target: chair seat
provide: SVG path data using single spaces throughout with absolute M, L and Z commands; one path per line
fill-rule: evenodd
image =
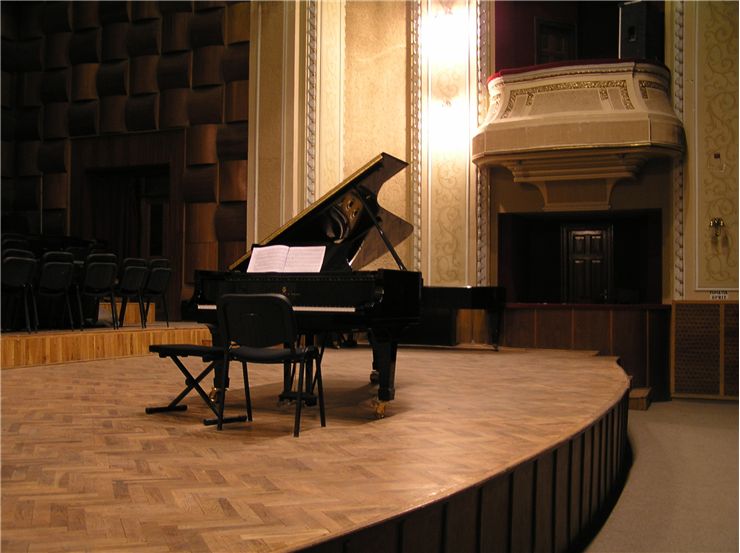
M 303 347 L 297 347 L 294 352 L 287 348 L 260 348 L 245 346 L 241 346 L 231 350 L 231 357 L 234 359 L 258 363 L 276 363 L 294 361 L 299 361 L 307 357 L 318 355 L 318 350 L 315 346 Z
M 199 357 L 205 361 L 217 360 L 222 358 L 224 354 L 224 349 L 220 347 L 191 344 L 158 344 L 149 346 L 149 351 L 157 354 L 161 357 L 173 356 L 184 357 L 191 357 L 189 356 Z

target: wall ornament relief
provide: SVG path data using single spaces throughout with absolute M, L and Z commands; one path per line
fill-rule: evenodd
M 410 133 L 409 140 L 410 158 L 409 163 L 412 218 L 413 229 L 412 242 L 412 268 L 416 271 L 421 271 L 422 263 L 422 138 L 421 130 L 422 118 L 422 72 L 420 56 L 420 40 L 421 0 L 409 3 L 410 62 L 411 85 L 410 90 Z
M 490 196 L 488 171 L 476 167 L 476 285 L 481 286 L 489 284 L 489 269 L 490 233 L 489 229 L 490 213 Z M 487 77 L 490 73 L 489 40 L 490 35 L 489 20 L 490 2 L 477 0 L 476 4 L 477 26 L 477 39 L 476 46 L 478 78 L 477 88 L 478 102 L 478 125 L 483 122 L 486 116 L 486 108 L 488 93 L 486 83 Z
M 675 158 L 673 164 L 673 215 L 674 261 L 674 299 L 679 300 L 684 297 L 684 276 L 683 221 L 684 203 L 683 190 L 684 186 L 683 159 Z M 684 69 L 683 65 L 684 53 L 683 37 L 684 27 L 683 15 L 684 11 L 684 1 L 672 2 L 673 16 L 673 104 L 674 110 L 679 120 L 684 121 L 683 98 L 684 88 L 683 77 Z
M 307 11 L 306 84 L 306 117 L 305 121 L 306 155 L 305 205 L 308 206 L 316 200 L 316 148 L 317 134 L 316 129 L 317 107 L 318 49 L 317 0 L 308 0 L 306 5 Z

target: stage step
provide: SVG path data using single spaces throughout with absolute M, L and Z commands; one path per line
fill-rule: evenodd
M 651 401 L 651 387 L 643 387 L 641 388 L 634 388 L 629 391 L 629 408 L 637 410 L 646 410 L 649 408 Z

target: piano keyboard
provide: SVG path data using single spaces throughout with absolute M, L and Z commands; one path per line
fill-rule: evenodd
M 293 306 L 293 310 L 297 312 L 316 312 L 339 313 L 356 313 L 358 308 L 350 306 Z M 197 309 L 205 311 L 213 311 L 217 310 L 217 306 L 214 304 L 198 304 Z

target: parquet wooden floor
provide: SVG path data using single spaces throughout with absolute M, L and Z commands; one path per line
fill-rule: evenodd
M 145 415 L 144 406 L 167 403 L 182 387 L 183 378 L 171 362 L 151 356 L 2 370 L 2 550 L 7 553 L 21 551 L 169 552 L 174 551 L 214 552 L 290 550 L 334 534 L 400 513 L 512 467 L 580 431 L 621 397 L 629 383 L 613 359 L 576 352 L 508 350 L 497 352 L 405 348 L 398 352 L 396 397 L 382 420 L 375 420 L 371 400 L 373 388 L 368 381 L 371 351 L 363 347 L 352 350 L 330 350 L 323 360 L 328 427 L 320 428 L 317 408 L 305 409 L 300 438 L 292 438 L 293 406 L 277 404 L 281 375 L 274 367 L 254 365 L 250 372 L 255 421 L 227 425 L 221 433 L 200 423 L 210 412 L 197 396 L 187 398 L 187 412 Z M 234 369 L 228 412 L 241 410 L 240 371 Z

